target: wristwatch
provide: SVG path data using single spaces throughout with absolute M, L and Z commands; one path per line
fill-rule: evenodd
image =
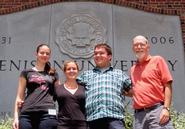
M 170 112 L 170 108 L 166 107 L 163 107 L 163 109 L 165 109 Z

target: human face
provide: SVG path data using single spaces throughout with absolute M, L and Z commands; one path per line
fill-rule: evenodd
M 99 47 L 95 49 L 94 52 L 94 61 L 97 67 L 102 68 L 108 67 L 110 65 L 111 57 L 113 56 L 109 55 L 108 54 L 105 48 L 101 47 Z
M 78 75 L 79 70 L 78 69 L 77 65 L 73 62 L 69 62 L 66 66 L 64 73 L 65 73 L 67 79 L 74 79 L 72 80 L 76 79 L 76 78 Z
M 41 46 L 36 54 L 37 58 L 37 61 L 44 64 L 48 62 L 49 61 L 51 52 L 49 47 L 45 45 L 44 45 L 42 46 Z
M 135 53 L 136 57 L 138 60 L 138 61 L 142 62 L 143 61 L 147 58 L 149 51 L 149 45 L 146 38 L 142 36 L 137 36 L 139 37 L 135 37 L 133 41 L 133 52 Z

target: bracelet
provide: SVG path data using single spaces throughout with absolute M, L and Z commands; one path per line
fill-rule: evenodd
M 163 109 L 165 109 L 170 112 L 170 108 L 166 107 L 163 107 Z

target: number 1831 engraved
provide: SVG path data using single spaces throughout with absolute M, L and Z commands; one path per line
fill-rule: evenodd
M 11 37 L 7 36 L 0 36 L 0 45 L 6 45 L 11 44 Z

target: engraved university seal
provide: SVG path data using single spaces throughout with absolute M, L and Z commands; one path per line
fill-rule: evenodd
M 92 56 L 94 47 L 97 43 L 105 42 L 106 38 L 105 39 L 106 33 L 106 31 L 102 24 L 94 17 L 87 14 L 75 14 L 63 20 L 63 21 L 56 30 L 56 43 L 59 48 L 60 51 L 68 55 L 73 58 L 88 58 Z

